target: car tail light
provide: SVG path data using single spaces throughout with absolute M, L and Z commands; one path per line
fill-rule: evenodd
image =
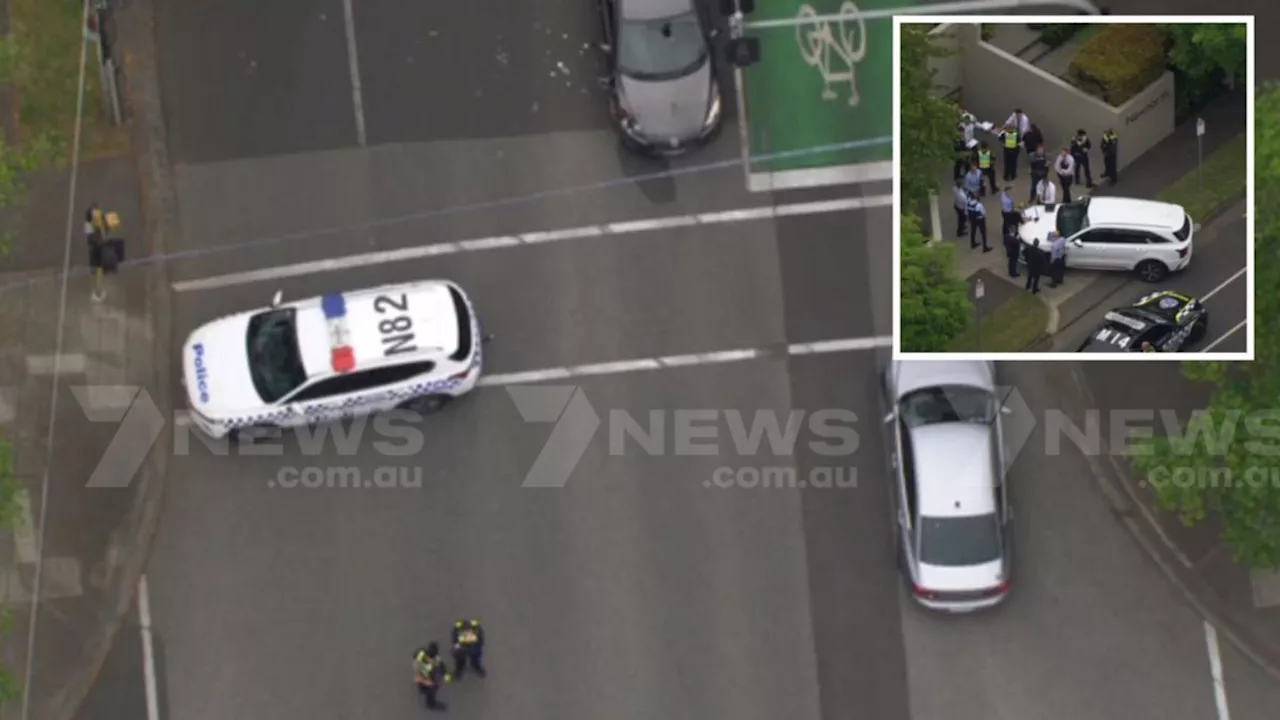
M 1178 250 L 1178 258 L 1185 258 L 1190 249 L 1188 246 Z
M 913 592 L 916 597 L 926 600 L 932 600 L 937 599 L 938 594 L 929 589 L 919 585 L 913 585 Z
M 468 369 L 450 376 L 449 380 L 463 380 L 467 378 L 471 373 L 471 369 Z
M 1003 595 L 1008 593 L 1010 587 L 1008 581 L 1002 581 L 997 587 L 992 590 L 991 595 Z

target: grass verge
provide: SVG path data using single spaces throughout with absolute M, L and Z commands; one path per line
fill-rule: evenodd
M 13 473 L 13 447 L 7 438 L 0 437 L 0 530 L 6 530 L 13 525 L 21 511 L 18 496 L 20 486 Z M 0 708 L 21 697 L 21 689 L 17 676 L 7 665 L 0 665 Z M 7 633 L 11 627 L 11 617 L 10 608 L 6 605 L 0 607 L 0 634 Z M 7 572 L 10 568 L 9 558 L 4 558 L 3 566 Z M 8 587 L 4 585 L 0 586 L 8 596 Z M 0 602 L 7 603 L 7 598 L 0 598 Z
M 1202 223 L 1225 205 L 1244 195 L 1247 178 L 1246 135 L 1242 133 L 1202 160 L 1203 184 L 1199 179 L 1197 170 L 1193 170 L 1159 193 L 1159 200 L 1182 205 L 1193 220 Z
M 20 141 L 46 141 L 63 150 L 57 156 L 64 159 L 73 136 L 79 84 L 83 7 L 80 0 L 9 0 L 10 34 L 4 42 L 3 57 L 6 75 L 14 90 L 14 118 Z M 89 45 L 87 57 L 81 155 L 87 159 L 119 154 L 127 150 L 127 134 L 124 129 L 113 127 L 104 110 L 100 68 L 95 46 Z
M 1044 335 L 1049 315 L 1048 305 L 1037 295 L 1027 292 L 1019 292 L 982 319 L 982 341 L 979 349 L 976 325 L 972 324 L 950 343 L 948 352 L 1023 352 Z

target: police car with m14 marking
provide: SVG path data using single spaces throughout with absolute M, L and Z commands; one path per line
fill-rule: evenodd
M 1077 352 L 1180 352 L 1201 340 L 1208 331 L 1208 311 L 1197 299 L 1172 291 L 1160 291 L 1142 296 L 1126 308 L 1118 308 L 1106 313 L 1103 323 L 1081 346 Z
M 472 391 L 481 375 L 483 335 L 472 303 L 462 289 L 450 281 L 430 280 L 326 295 L 284 304 L 278 292 L 269 308 L 236 314 L 212 321 L 192 332 L 183 349 L 183 380 L 192 410 L 192 422 L 217 439 L 250 428 L 301 426 L 401 408 L 426 414 L 438 410 L 449 400 Z

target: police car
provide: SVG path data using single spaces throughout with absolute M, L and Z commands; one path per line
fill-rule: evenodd
M 317 423 L 400 408 L 429 414 L 475 387 L 481 373 L 483 338 L 474 308 L 464 291 L 450 281 L 430 280 L 321 296 L 283 305 L 278 292 L 269 308 L 236 314 L 213 321 L 192 332 L 183 349 L 183 377 L 195 425 L 217 439 L 247 428 L 286 427 Z
M 1143 343 L 1149 343 L 1153 352 L 1178 352 L 1202 339 L 1208 329 L 1208 311 L 1196 298 L 1172 291 L 1161 291 L 1145 295 L 1126 308 L 1115 309 L 1106 314 L 1103 323 L 1079 348 L 1078 352 L 1143 352 Z

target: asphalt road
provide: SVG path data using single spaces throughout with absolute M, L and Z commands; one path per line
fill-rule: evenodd
M 1027 449 L 1018 467 L 1019 573 L 1009 607 L 971 619 L 925 617 L 903 595 L 895 574 L 872 352 L 785 358 L 786 343 L 885 335 L 890 327 L 889 211 L 875 210 L 646 233 L 458 255 L 175 293 L 174 318 L 179 329 L 265 301 L 277 287 L 294 296 L 430 274 L 451 276 L 468 285 L 496 339 L 489 352 L 492 373 L 755 346 L 771 353 L 756 361 L 584 379 L 579 385 L 592 406 L 646 420 L 652 411 L 710 408 L 776 412 L 823 408 L 853 409 L 860 441 L 855 454 L 834 459 L 809 450 L 764 456 L 733 445 L 723 428 L 715 456 L 616 454 L 599 432 L 564 490 L 519 489 L 551 429 L 522 421 L 503 388 L 483 389 L 425 425 L 422 446 L 409 456 L 387 456 L 367 441 L 312 453 L 288 439 L 278 455 L 214 455 L 197 441 L 174 461 L 163 522 L 148 572 L 164 718 L 388 717 L 415 711 L 407 661 L 412 647 L 444 633 L 455 616 L 480 616 L 490 629 L 489 678 L 448 687 L 444 696 L 469 717 L 773 717 L 902 719 L 1212 717 L 1212 693 L 1198 624 L 1107 513 L 1078 457 L 1046 459 Z M 592 72 L 593 60 L 572 50 L 594 19 L 584 4 L 537 4 L 541 38 L 524 11 L 478 7 L 425 18 L 412 8 L 355 5 L 368 149 L 358 149 L 340 5 L 289 18 L 242 2 L 160 20 L 160 33 L 178 172 L 185 250 L 234 249 L 177 262 L 176 281 L 428 243 L 812 199 L 747 196 L 734 169 L 640 183 L 634 176 L 664 167 L 623 157 L 582 94 L 558 90 L 534 113 L 525 89 L 552 81 L 544 64 L 559 32 L 570 79 Z M 857 468 L 857 488 L 707 488 L 717 468 Z M 278 487 L 282 468 L 421 468 L 420 488 L 316 489 Z M 714 146 L 675 168 L 737 156 L 732 124 Z M 1053 402 L 1031 365 L 1016 377 L 1036 409 Z M 408 220 L 403 215 L 510 198 L 527 202 Z M 1264 683 L 1246 685 L 1243 713 L 1276 705 Z M 545 193 L 619 179 L 619 184 L 552 196 Z M 247 71 L 227 72 L 241 52 L 258 62 Z M 123 652 L 112 667 L 141 684 Z M 315 231 L 383 220 L 376 228 Z
M 1188 350 L 1192 352 L 1246 352 L 1248 327 L 1236 328 L 1247 319 L 1247 273 L 1242 273 L 1249 261 L 1246 239 L 1247 219 L 1235 210 L 1210 224 L 1216 235 L 1211 241 L 1197 245 L 1191 264 L 1183 272 L 1173 275 L 1158 283 L 1144 283 L 1136 278 L 1120 286 L 1092 310 L 1062 330 L 1055 342 L 1055 349 L 1062 352 L 1074 352 L 1103 321 L 1103 315 L 1111 309 L 1125 306 L 1145 294 L 1165 289 L 1178 291 L 1201 299 L 1210 311 L 1210 330 L 1204 339 Z

